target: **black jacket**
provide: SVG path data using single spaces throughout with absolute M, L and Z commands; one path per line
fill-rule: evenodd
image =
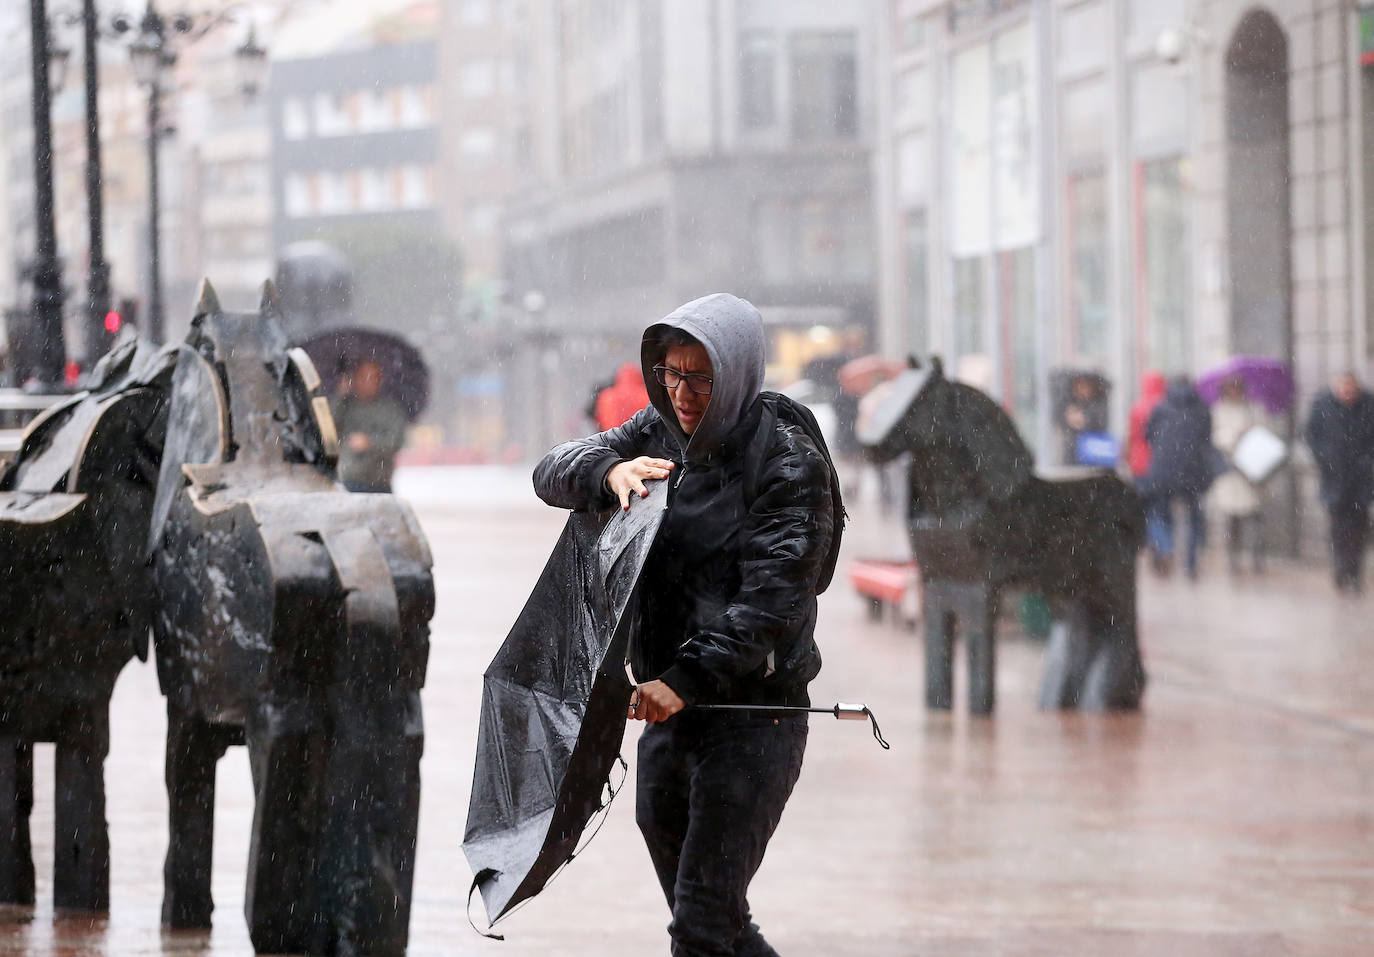
M 1145 427 L 1145 437 L 1151 449 L 1151 463 L 1144 485 L 1150 495 L 1199 494 L 1206 491 L 1216 476 L 1217 463 L 1211 440 L 1212 424 L 1209 408 L 1190 384 L 1175 383 L 1170 385 L 1165 398 L 1152 412 Z
M 820 656 L 814 640 L 817 580 L 833 534 L 829 463 L 800 428 L 779 419 L 760 458 L 754 501 L 746 503 L 744 446 L 758 440 L 763 400 L 756 398 L 733 429 L 707 454 L 685 462 L 680 440 L 653 407 L 641 411 L 621 427 L 556 447 L 544 457 L 534 472 L 535 491 L 547 504 L 573 509 L 606 508 L 615 503 L 604 481 L 614 464 L 643 454 L 675 461 L 667 511 L 642 575 L 630 656 L 636 680 L 661 679 L 689 703 L 809 704 L 805 686 L 820 670 Z
M 1319 470 L 1321 498 L 1326 505 L 1368 504 L 1374 496 L 1374 395 L 1361 391 L 1353 405 L 1347 406 L 1338 401 L 1331 391 L 1327 389 L 1313 401 L 1306 429 L 1306 439 Z

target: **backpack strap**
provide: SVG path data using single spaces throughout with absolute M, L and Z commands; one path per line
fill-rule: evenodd
M 761 396 L 763 409 L 754 439 L 745 450 L 743 484 L 746 510 L 751 509 L 758 496 L 758 483 L 764 462 L 772 446 L 779 418 L 802 429 L 826 461 L 830 474 L 832 509 L 832 536 L 830 546 L 818 584 L 818 594 L 825 591 L 832 580 L 838 557 L 842 533 L 848 517 L 843 504 L 840 479 L 818 423 L 810 409 L 803 404 L 779 393 L 763 392 Z

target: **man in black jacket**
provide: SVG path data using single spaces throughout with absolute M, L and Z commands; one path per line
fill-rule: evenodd
M 1344 372 L 1334 380 L 1332 387 L 1314 399 L 1306 429 L 1306 439 L 1318 467 L 1321 498 L 1329 513 L 1335 583 L 1338 590 L 1361 591 L 1362 568 L 1369 527 L 1369 505 L 1374 496 L 1374 396 L 1363 390 L 1353 372 Z
M 637 772 L 637 819 L 673 915 L 669 930 L 675 957 L 769 957 L 776 954 L 751 921 L 745 894 L 799 774 L 808 730 L 804 715 L 778 717 L 760 712 L 694 710 L 696 704 L 809 705 L 807 685 L 821 667 L 814 638 L 817 588 L 833 533 L 830 464 L 802 429 L 781 419 L 768 430 L 760 392 L 765 368 L 762 319 L 752 305 L 731 295 L 717 294 L 690 302 L 645 331 L 640 356 L 652 405 L 618 428 L 556 447 L 539 463 L 533 480 L 542 500 L 565 508 L 631 507 L 649 480 L 671 482 L 667 511 L 642 575 L 629 659 L 637 683 L 629 716 L 649 723 L 640 739 Z

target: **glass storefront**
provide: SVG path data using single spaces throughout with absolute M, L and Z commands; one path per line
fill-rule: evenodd
M 1188 207 L 1187 160 L 1178 156 L 1136 163 L 1135 172 L 1137 206 L 1134 217 L 1139 232 L 1136 269 L 1137 322 L 1141 332 L 1141 369 L 1154 369 L 1171 375 L 1192 372 L 1190 305 L 1193 284 L 1189 256 L 1190 229 Z

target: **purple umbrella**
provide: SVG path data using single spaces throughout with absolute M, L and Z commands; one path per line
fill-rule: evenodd
M 1292 403 L 1295 392 L 1294 382 L 1286 364 L 1278 360 L 1255 356 L 1234 356 L 1221 365 L 1202 373 L 1197 382 L 1197 392 L 1210 404 L 1219 400 L 1223 385 L 1229 380 L 1238 379 L 1244 384 L 1247 397 L 1262 404 L 1271 415 L 1277 415 L 1288 409 Z

